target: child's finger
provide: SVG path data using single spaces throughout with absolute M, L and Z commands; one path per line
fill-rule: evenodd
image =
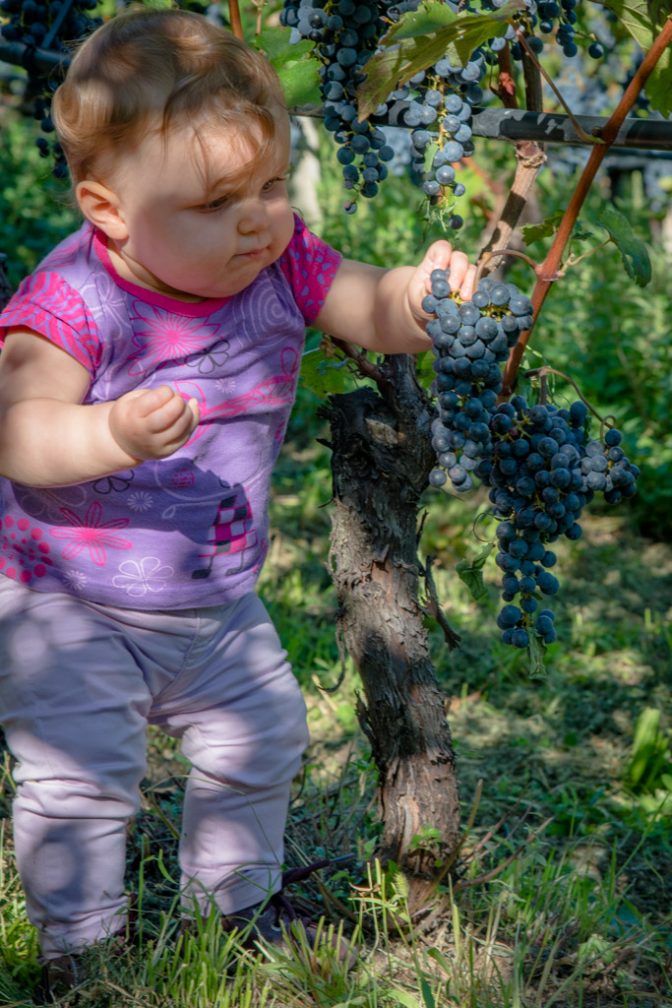
M 461 292 L 470 269 L 470 263 L 468 257 L 462 252 L 458 250 L 454 250 L 450 258 L 449 271 L 449 279 L 451 290 Z
M 477 271 L 475 266 L 470 264 L 464 274 L 459 289 L 459 294 L 463 300 L 470 300 L 474 295 L 476 274 Z
M 433 243 L 427 251 L 420 268 L 426 275 L 429 290 L 429 278 L 433 269 L 446 269 L 449 273 L 449 281 L 452 290 L 459 293 L 464 300 L 470 299 L 473 294 L 476 270 L 469 260 L 466 254 L 452 247 L 451 243 L 446 240 L 440 240 Z
M 189 399 L 187 404 L 193 415 L 193 423 L 194 429 L 200 421 L 200 409 L 199 404 L 197 399 L 193 397 Z
M 451 261 L 451 256 L 454 254 L 452 244 L 446 240 L 439 240 L 432 243 L 429 247 L 426 253 L 420 268 L 424 270 L 429 278 L 433 269 L 448 269 Z

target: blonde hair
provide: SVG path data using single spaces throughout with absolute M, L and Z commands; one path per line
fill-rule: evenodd
M 55 93 L 52 106 L 55 126 L 69 166 L 73 184 L 95 176 L 95 170 L 111 156 L 117 146 L 135 147 L 150 128 L 158 128 L 164 136 L 173 125 L 196 125 L 205 112 L 219 126 L 235 125 L 260 148 L 274 141 L 277 107 L 284 108 L 284 99 L 277 75 L 266 59 L 223 28 L 194 13 L 172 9 L 151 9 L 135 6 L 114 17 L 88 37 L 75 54 L 63 83 Z

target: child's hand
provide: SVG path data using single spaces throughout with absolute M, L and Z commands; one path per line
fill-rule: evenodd
M 439 240 L 431 245 L 410 280 L 407 293 L 411 312 L 417 321 L 424 323 L 428 317 L 422 308 L 422 300 L 431 290 L 430 277 L 433 269 L 449 269 L 449 279 L 451 290 L 458 293 L 463 300 L 469 300 L 473 296 L 476 271 L 476 267 L 470 264 L 465 254 L 453 249 L 449 241 Z
M 109 416 L 109 426 L 113 437 L 119 446 L 131 456 L 137 460 L 159 459 L 171 455 L 185 443 L 199 422 L 198 404 L 194 398 L 186 402 L 178 392 L 165 384 L 155 389 L 135 390 L 124 395 L 113 403 Z

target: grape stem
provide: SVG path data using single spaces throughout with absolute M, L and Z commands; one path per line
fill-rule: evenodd
M 519 107 L 515 91 L 515 80 L 509 44 L 507 43 L 503 49 L 497 54 L 499 71 L 496 86 L 491 86 L 491 90 L 499 99 L 505 108 L 516 109 Z
M 243 42 L 245 39 L 238 0 L 229 0 L 228 4 L 229 18 L 232 34 Z
M 365 352 L 357 349 L 353 344 L 330 337 L 330 342 L 343 353 L 345 357 L 353 361 L 360 376 L 366 378 L 373 380 L 379 387 L 389 383 L 382 371 L 368 359 Z
M 579 398 L 585 405 L 590 412 L 599 420 L 602 425 L 613 428 L 616 424 L 616 418 L 612 415 L 608 415 L 603 417 L 585 397 L 576 382 L 569 376 L 565 373 L 548 365 L 545 365 L 538 368 L 527 370 L 524 377 L 533 379 L 538 377 L 543 387 L 548 376 L 553 374 L 567 381 L 574 389 Z
M 528 44 L 523 31 L 519 28 L 516 34 L 517 40 L 525 51 L 526 55 L 549 86 L 567 114 L 573 126 L 578 137 L 586 143 L 592 145 L 605 143 L 602 139 L 594 135 L 588 134 L 579 124 L 573 112 L 552 79 L 537 59 L 535 54 Z
M 565 268 L 562 272 L 562 276 L 567 268 L 576 266 L 583 261 L 596 252 L 604 249 L 613 241 L 610 237 L 599 244 L 594 246 L 580 255 L 570 254 L 565 262 Z
M 542 265 L 532 294 L 533 320 L 538 317 L 552 284 L 557 278 L 564 252 L 581 209 L 597 172 L 605 156 L 614 142 L 625 119 L 659 60 L 672 42 L 672 16 L 668 16 L 661 30 L 631 80 L 616 108 L 601 131 L 602 143 L 592 147 L 589 157 L 564 213 L 554 240 Z M 506 398 L 512 394 L 522 357 L 529 339 L 530 330 L 522 333 L 510 354 L 503 376 L 502 396 Z
M 534 269 L 535 274 L 539 275 L 541 267 L 537 262 L 528 255 L 522 251 L 505 247 L 491 250 L 483 253 L 477 268 L 475 280 L 475 287 L 477 287 L 484 269 L 488 262 L 495 257 L 509 255 L 522 259 Z

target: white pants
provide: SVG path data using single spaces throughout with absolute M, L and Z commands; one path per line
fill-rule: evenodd
M 279 888 L 290 786 L 308 740 L 304 701 L 276 632 L 261 601 L 252 593 L 226 607 L 146 613 L 97 605 L 68 595 L 36 593 L 0 576 L 0 714 L 15 766 L 14 836 L 17 861 L 31 922 L 38 928 L 44 958 L 78 950 L 121 929 L 125 922 L 124 869 L 126 824 L 139 804 L 139 785 L 146 767 L 146 725 L 152 722 L 179 739 L 192 768 L 187 781 L 179 852 L 184 906 L 193 907 L 194 899 L 206 912 L 213 899 L 224 915 L 255 904 Z

